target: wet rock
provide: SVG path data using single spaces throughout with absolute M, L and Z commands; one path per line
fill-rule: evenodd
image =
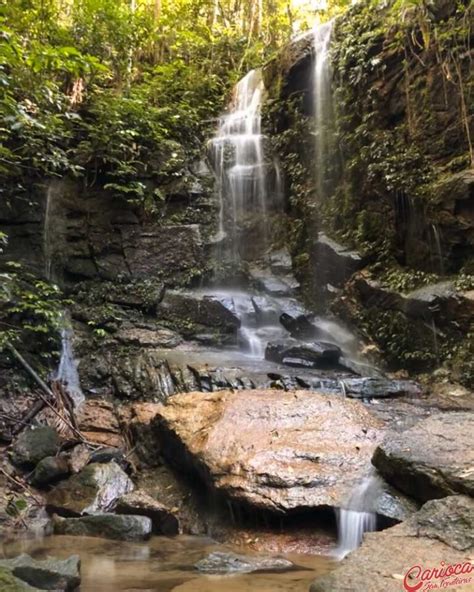
M 128 345 L 133 345 L 141 347 L 152 347 L 173 348 L 179 345 L 182 341 L 182 337 L 174 331 L 162 328 L 157 328 L 153 329 L 134 327 L 133 328 L 121 329 L 116 336 L 117 340 Z
M 47 508 L 51 511 L 66 516 L 74 516 L 99 513 L 108 510 L 119 497 L 133 490 L 134 486 L 132 482 L 126 474 L 114 461 L 108 464 L 89 464 L 80 472 L 59 484 L 47 495 Z
M 47 457 L 55 455 L 59 448 L 60 443 L 57 432 L 52 427 L 44 426 L 46 427 L 29 428 L 22 432 L 13 444 L 11 452 L 11 459 L 13 463 L 19 466 L 30 467 L 35 466 L 38 462 Z
M 474 494 L 474 451 L 472 445 L 472 435 L 474 431 L 474 416 L 468 412 L 437 414 L 421 421 L 409 429 L 399 433 L 391 433 L 376 450 L 372 462 L 386 480 L 400 490 L 421 501 L 442 497 L 456 493 Z
M 48 485 L 68 475 L 70 471 L 70 468 L 68 460 L 66 456 L 57 456 L 53 457 L 47 457 L 41 460 L 37 465 L 31 478 L 31 483 L 36 486 L 41 487 Z
M 286 365 L 311 368 L 325 368 L 337 366 L 342 353 L 340 348 L 336 345 L 325 342 L 316 341 L 309 343 L 302 343 L 295 340 L 288 339 L 268 343 L 265 352 L 265 359 Z
M 64 560 L 50 558 L 43 560 L 36 560 L 26 554 L 22 554 L 13 559 L 0 560 L 0 567 L 10 570 L 12 575 L 32 586 L 38 587 L 43 590 L 51 590 L 74 591 L 79 585 L 81 580 L 80 575 L 80 557 L 77 555 L 73 555 Z M 2 591 L 7 589 L 2 588 Z
M 423 570 L 467 562 L 470 566 L 473 541 L 472 535 L 474 523 L 474 501 L 466 496 L 455 496 L 429 502 L 417 513 L 401 524 L 381 532 L 365 534 L 362 546 L 351 554 L 332 572 L 316 580 L 311 587 L 311 592 L 349 592 L 361 590 L 372 592 L 400 592 L 407 572 L 415 566 L 421 566 L 420 570 L 411 570 L 411 576 L 405 580 L 415 590 L 428 590 L 429 581 L 419 578 Z M 444 583 L 452 582 L 445 588 L 464 589 L 456 586 L 455 578 L 464 576 L 451 575 L 443 579 Z M 440 580 L 432 579 L 431 584 L 438 585 Z
M 294 565 L 292 562 L 283 558 L 273 557 L 263 557 L 248 555 L 244 555 L 228 552 L 213 552 L 195 564 L 196 569 L 201 572 L 214 574 L 231 573 L 245 573 L 267 571 L 283 571 L 292 569 Z
M 10 570 L 6 568 L 0 567 L 0 589 L 3 592 L 41 592 L 38 588 L 30 586 L 21 580 L 15 577 Z
M 346 394 L 351 397 L 356 398 L 381 398 L 398 396 L 403 395 L 419 395 L 422 387 L 413 381 L 405 380 L 393 380 L 381 378 L 369 377 L 362 378 L 345 378 L 338 382 L 342 383 L 346 390 Z
M 314 257 L 316 268 L 315 272 L 318 279 L 318 283 L 322 285 L 330 285 L 340 288 L 358 270 L 363 266 L 363 259 L 359 253 L 351 250 L 330 238 L 324 233 L 320 232 L 314 248 Z
M 115 512 L 119 514 L 147 516 L 153 522 L 153 531 L 155 534 L 172 535 L 177 535 L 180 531 L 179 521 L 172 511 L 163 504 L 159 502 L 142 490 L 138 490 L 121 497 L 117 502 L 115 508 Z
M 297 339 L 307 339 L 316 338 L 318 335 L 318 330 L 305 315 L 300 315 L 295 318 L 286 313 L 282 313 L 279 320 L 283 327 L 289 332 L 291 336 Z
M 271 253 L 270 258 L 270 267 L 274 273 L 287 276 L 292 274 L 292 261 L 291 256 L 288 250 L 285 248 Z
M 108 463 L 113 461 L 121 466 L 126 465 L 126 461 L 124 453 L 122 450 L 114 447 L 105 447 L 92 452 L 90 456 L 90 463 Z
M 292 276 L 278 277 L 265 270 L 254 268 L 250 270 L 250 277 L 256 288 L 272 296 L 283 297 L 292 296 L 299 287 L 299 283 Z
M 374 449 L 381 438 L 380 423 L 357 401 L 302 391 L 286 392 L 276 390 L 224 391 L 207 394 L 188 393 L 172 397 L 167 404 L 160 407 L 155 422 L 165 456 L 183 471 L 196 473 L 211 486 L 233 500 L 259 508 L 281 513 L 302 509 L 333 506 L 338 508 L 344 503 L 353 487 L 364 475 Z
M 106 514 L 99 514 L 91 516 L 85 516 L 77 518 L 56 518 L 54 522 L 54 530 L 55 534 L 59 534 L 73 536 L 86 536 L 128 541 L 139 541 L 148 539 L 151 535 L 152 531 L 152 523 L 151 519 L 145 516 Z
M 218 342 L 235 340 L 237 331 L 240 326 L 240 320 L 216 298 L 197 294 L 168 291 L 157 310 L 158 318 L 172 328 L 176 330 L 188 339 L 200 334 L 208 335 Z

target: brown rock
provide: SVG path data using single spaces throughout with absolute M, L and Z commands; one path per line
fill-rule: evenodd
M 164 454 L 187 470 L 191 467 L 210 485 L 234 500 L 272 511 L 283 512 L 306 508 L 340 506 L 365 473 L 374 449 L 381 437 L 380 424 L 359 402 L 310 392 L 254 391 L 222 391 L 209 394 L 191 393 L 173 396 L 167 405 L 160 407 L 155 425 L 161 438 Z
M 107 446 L 121 448 L 125 448 L 125 443 L 121 433 L 119 422 L 112 403 L 102 400 L 88 400 L 79 408 L 77 420 L 79 428 L 88 441 Z
M 160 444 L 156 432 L 151 424 L 158 411 L 159 404 L 153 403 L 136 403 L 122 406 L 119 411 L 121 424 L 127 429 L 132 441 L 132 445 L 134 452 L 140 461 L 146 465 L 151 466 L 155 466 L 160 463 L 159 454 Z
M 143 491 L 137 490 L 121 497 L 117 502 L 115 509 L 116 513 L 146 516 L 152 520 L 154 533 L 166 535 L 177 535 L 180 531 L 179 521 L 171 510 L 161 503 Z
M 382 444 L 375 451 L 373 463 L 388 482 L 404 492 L 422 501 L 458 493 L 474 494 L 474 450 L 472 446 L 472 435 L 474 431 L 474 415 L 470 412 L 439 413 L 421 421 L 409 429 L 399 433 L 389 434 Z

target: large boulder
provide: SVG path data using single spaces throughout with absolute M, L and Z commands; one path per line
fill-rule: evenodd
M 119 497 L 133 490 L 134 485 L 125 472 L 113 461 L 107 464 L 93 463 L 88 465 L 81 471 L 55 487 L 47 496 L 47 506 L 49 510 L 65 516 L 78 516 L 86 514 L 97 514 L 108 510 Z
M 74 591 L 79 585 L 81 580 L 80 575 L 80 557 L 77 555 L 73 555 L 64 560 L 52 558 L 48 558 L 44 560 L 36 560 L 26 554 L 22 554 L 14 558 L 0 561 L 0 568 L 4 568 L 10 570 L 13 576 L 22 580 L 28 584 L 39 588 L 43 590 L 68 591 Z M 3 592 L 5 588 L 1 588 Z
M 0 567 L 0 589 L 3 592 L 40 592 L 38 588 L 29 586 L 29 585 L 18 578 L 16 578 L 8 568 Z
M 11 452 L 11 458 L 13 463 L 19 466 L 28 467 L 33 467 L 44 458 L 55 455 L 59 448 L 60 442 L 57 432 L 53 428 L 46 426 L 34 428 L 29 428 L 22 432 L 13 444 Z
M 301 509 L 343 506 L 352 489 L 364 475 L 374 450 L 381 438 L 380 423 L 357 401 L 302 391 L 286 392 L 276 390 L 228 391 L 206 394 L 190 393 L 173 396 L 167 404 L 159 407 L 155 422 L 165 455 L 185 471 L 194 470 L 211 486 L 232 500 L 270 511 L 283 513 Z
M 140 541 L 148 539 L 151 535 L 152 531 L 152 523 L 151 519 L 145 516 L 122 515 L 108 514 L 100 514 L 92 516 L 85 516 L 77 518 L 61 518 L 57 517 L 54 521 L 54 530 L 55 534 L 59 534 L 73 536 L 106 538 L 115 540 L 136 541 Z
M 454 496 L 429 502 L 417 513 L 403 523 L 382 532 L 366 534 L 362 546 L 343 561 L 334 571 L 317 579 L 311 587 L 311 592 L 351 592 L 355 591 L 376 592 L 392 592 L 442 589 L 467 590 L 471 587 L 456 587 L 459 585 L 472 582 L 472 556 L 474 524 L 474 501 L 466 496 Z M 442 578 L 432 577 L 434 567 L 439 571 L 457 564 L 461 566 Z
M 66 456 L 56 456 L 52 457 L 47 457 L 41 460 L 37 465 L 31 478 L 31 481 L 33 485 L 40 487 L 48 485 L 68 475 L 70 471 L 70 467 L 68 459 Z
M 322 286 L 328 284 L 332 286 L 340 288 L 353 274 L 363 266 L 364 262 L 360 254 L 335 241 L 322 232 L 320 232 L 314 246 L 314 259 L 316 267 L 316 274 L 319 282 Z
M 472 446 L 472 435 L 474 431 L 474 415 L 468 412 L 437 414 L 421 421 L 409 429 L 399 433 L 391 433 L 376 450 L 372 462 L 387 481 L 402 491 L 422 501 L 459 493 L 474 495 L 474 450 Z

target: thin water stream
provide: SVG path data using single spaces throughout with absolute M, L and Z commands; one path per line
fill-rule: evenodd
M 81 558 L 81 592 L 223 592 L 307 592 L 311 581 L 317 576 L 326 573 L 332 568 L 333 562 L 325 557 L 293 554 L 285 556 L 297 566 L 293 571 L 275 573 L 270 572 L 226 575 L 201 575 L 194 567 L 195 563 L 213 551 L 233 551 L 239 553 L 246 552 L 239 548 L 223 547 L 206 538 L 186 536 L 171 538 L 154 536 L 150 541 L 142 543 L 129 543 L 96 538 L 57 536 L 52 536 L 44 539 L 28 540 L 2 544 L 3 555 L 9 557 L 25 552 L 40 560 L 48 556 L 64 558 L 77 553 Z

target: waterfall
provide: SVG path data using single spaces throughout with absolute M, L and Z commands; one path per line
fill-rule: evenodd
M 220 202 L 219 230 L 218 236 L 221 241 L 226 240 L 229 251 L 226 258 L 236 265 L 249 254 L 263 254 L 268 247 L 268 212 L 270 204 L 269 178 L 266 171 L 269 167 L 264 155 L 264 140 L 261 130 L 261 108 L 264 91 L 264 86 L 260 70 L 252 70 L 236 85 L 231 105 L 228 113 L 220 118 L 217 134 L 211 141 L 211 158 L 216 175 Z M 279 183 L 279 170 L 273 167 L 272 175 L 275 179 L 275 184 Z M 244 233 L 254 227 L 251 241 Z M 280 192 L 278 188 L 273 193 L 277 198 Z
M 377 522 L 376 512 L 373 512 L 374 502 L 379 493 L 379 482 L 376 476 L 372 473 L 364 479 L 353 491 L 350 497 L 346 508 L 340 508 L 338 512 L 338 547 L 335 553 L 338 558 L 342 558 L 355 549 L 361 544 L 364 533 L 376 530 Z
M 331 144 L 330 139 L 331 129 L 334 117 L 332 100 L 331 83 L 332 73 L 329 52 L 334 20 L 326 23 L 316 25 L 313 30 L 314 57 L 313 89 L 316 136 L 316 168 L 318 197 L 322 199 L 325 195 L 325 183 L 327 179 L 330 149 Z
M 58 368 L 53 378 L 64 385 L 75 406 L 78 407 L 84 400 L 84 396 L 82 392 L 77 366 L 72 347 L 73 332 L 69 317 L 65 312 L 63 315 L 63 325 L 61 331 L 61 355 Z

